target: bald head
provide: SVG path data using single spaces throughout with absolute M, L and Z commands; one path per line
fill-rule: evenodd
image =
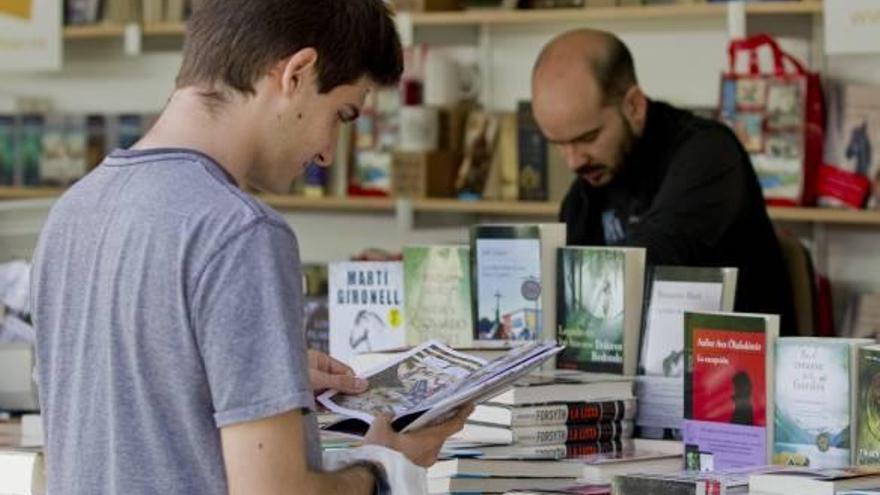
M 619 38 L 608 32 L 589 29 L 581 29 L 567 32 L 557 37 L 545 46 L 537 59 L 533 72 L 533 87 L 537 90 L 550 81 L 557 81 L 561 78 L 570 79 L 588 78 L 593 90 L 598 92 L 603 104 L 610 104 L 618 102 L 630 88 L 637 84 L 633 59 L 629 50 Z M 580 74 L 572 73 L 580 70 Z

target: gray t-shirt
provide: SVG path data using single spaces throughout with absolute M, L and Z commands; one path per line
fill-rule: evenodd
M 94 171 L 75 185 L 55 203 L 40 237 L 34 259 L 32 301 L 37 335 L 38 375 L 45 430 L 49 491 L 50 495 L 141 494 L 219 494 L 227 492 L 219 429 L 227 425 L 255 420 L 297 409 L 314 409 L 314 397 L 308 379 L 306 346 L 302 325 L 302 292 L 297 238 L 279 214 L 237 188 L 232 177 L 209 157 L 187 150 L 115 151 Z M 314 414 L 307 414 L 306 451 L 310 467 L 320 470 L 321 456 Z

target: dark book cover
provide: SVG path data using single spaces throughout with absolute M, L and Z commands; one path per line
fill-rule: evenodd
M 17 130 L 16 121 L 15 117 L 10 115 L 0 115 L 0 184 L 10 186 L 15 184 L 17 159 L 16 146 L 17 138 L 16 134 Z
M 520 102 L 517 110 L 518 130 L 519 192 L 519 200 L 540 201 L 547 201 L 549 196 L 548 187 L 548 144 L 537 125 L 534 119 L 530 102 Z
M 26 115 L 22 117 L 21 123 L 20 140 L 18 149 L 19 155 L 19 160 L 22 170 L 22 181 L 25 186 L 39 186 L 41 181 L 40 174 L 41 159 L 43 152 L 43 136 L 45 124 L 44 117 L 39 115 Z

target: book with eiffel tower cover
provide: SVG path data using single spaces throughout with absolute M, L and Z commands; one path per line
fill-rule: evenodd
M 515 225 L 480 225 L 473 227 L 471 234 L 471 248 L 473 279 L 474 312 L 476 321 L 474 335 L 476 341 L 518 341 L 555 339 L 556 319 L 555 305 L 556 283 L 556 263 L 557 249 L 565 244 L 565 224 L 519 224 Z

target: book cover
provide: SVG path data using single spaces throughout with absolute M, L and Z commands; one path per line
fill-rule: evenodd
M 851 464 L 852 393 L 854 369 L 853 340 L 839 339 L 783 338 L 776 341 L 776 395 L 774 421 L 773 464 L 794 465 L 815 468 L 847 467 Z
M 44 125 L 44 117 L 37 115 L 24 115 L 21 121 L 20 140 L 18 148 L 19 156 L 19 162 L 22 169 L 22 177 L 23 185 L 28 186 L 36 186 L 40 185 L 40 164 L 42 156 Z
M 144 130 L 143 118 L 139 115 L 119 115 L 116 124 L 116 147 L 122 149 L 128 149 L 136 143 L 142 137 Z
M 476 340 L 535 340 L 543 331 L 543 310 L 541 298 L 542 286 L 540 227 L 536 225 L 524 226 L 476 226 L 472 235 L 472 249 L 476 303 Z
M 405 345 L 405 325 L 403 315 L 404 302 L 403 279 L 403 264 L 399 262 L 339 262 L 329 264 L 330 329 L 329 346 L 331 356 L 348 362 L 354 354 L 381 350 L 401 348 Z
M 307 345 L 308 349 L 315 350 L 329 354 L 329 330 L 330 326 L 329 317 L 328 299 L 327 296 L 308 296 L 305 298 L 304 311 L 304 327 Z
M 87 172 L 98 166 L 103 160 L 107 151 L 107 133 L 106 118 L 102 115 L 89 115 L 86 122 L 87 132 L 86 156 L 87 168 Z
M 14 185 L 16 181 L 16 164 L 17 160 L 16 143 L 16 122 L 14 116 L 0 115 L 0 184 L 7 186 Z
M 530 102 L 519 102 L 517 115 L 518 123 L 519 196 L 519 200 L 544 201 L 548 200 L 548 143 L 535 122 Z
M 403 249 L 405 301 L 405 313 L 407 317 L 407 345 L 417 345 L 432 338 L 453 347 L 469 347 L 473 340 L 474 321 L 472 312 L 470 278 L 470 249 L 466 246 L 410 246 Z
M 767 465 L 769 461 L 768 441 L 772 439 L 773 343 L 778 331 L 778 316 L 686 312 L 685 317 L 685 346 L 686 356 L 684 405 L 685 419 L 682 424 L 682 429 L 689 469 L 711 471 Z
M 856 465 L 880 465 L 880 346 L 867 346 L 860 349 L 859 362 L 859 379 L 857 404 L 858 410 L 858 433 L 856 439 Z
M 679 436 L 680 423 L 683 418 L 684 330 L 684 312 L 689 311 L 701 312 L 723 311 L 732 312 L 738 272 L 737 268 L 718 268 L 667 266 L 657 266 L 651 270 L 646 291 L 642 343 L 640 353 L 637 387 L 637 394 L 640 406 L 637 422 L 643 436 L 659 438 Z
M 566 348 L 557 359 L 557 367 L 565 369 L 633 375 L 636 370 L 643 290 L 645 253 L 644 249 L 630 248 L 582 248 L 568 247 L 559 249 L 557 284 L 559 329 L 557 333 L 560 341 Z

